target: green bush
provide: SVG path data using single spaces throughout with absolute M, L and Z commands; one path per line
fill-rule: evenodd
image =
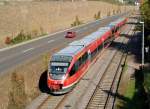
M 95 20 L 97 20 L 101 18 L 101 11 L 98 11 L 98 13 L 94 15 Z
M 147 40 L 150 44 L 150 35 L 148 37 L 147 35 Z
M 23 30 L 21 30 L 20 33 L 18 33 L 16 37 L 14 37 L 11 41 L 12 44 L 16 44 L 24 41 L 32 39 L 31 38 L 31 34 L 27 33 L 29 34 L 25 34 Z
M 82 23 L 79 19 L 77 15 L 75 18 L 75 20 L 71 25 L 71 27 L 81 25 Z
M 32 37 L 37 36 L 43 36 L 48 34 L 43 32 L 45 31 L 44 30 L 41 26 L 40 28 L 40 32 L 41 32 L 39 35 L 37 30 L 33 30 L 33 31 L 29 33 L 25 33 L 22 29 L 16 36 L 13 36 L 12 40 L 10 37 L 6 37 L 5 40 L 5 44 L 15 44 L 25 41 L 32 39 Z M 76 21 L 77 19 L 77 23 L 80 23 L 77 17 Z
M 144 85 L 146 89 L 147 92 L 150 93 L 150 70 L 146 69 L 144 71 Z
M 142 4 L 140 8 L 142 17 L 144 21 L 145 25 L 145 27 L 149 32 L 150 30 L 150 0 L 144 0 L 144 3 Z

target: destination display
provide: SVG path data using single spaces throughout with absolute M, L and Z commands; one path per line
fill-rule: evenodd
M 51 62 L 51 66 L 68 66 L 69 64 L 70 63 L 66 63 L 56 62 Z
M 65 62 L 71 62 L 72 58 L 71 56 L 67 56 L 59 55 L 54 55 L 56 56 L 52 56 L 51 62 L 52 61 Z

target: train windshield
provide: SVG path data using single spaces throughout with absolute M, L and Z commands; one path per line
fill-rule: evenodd
M 65 62 L 51 62 L 50 67 L 51 71 L 49 72 L 52 74 L 65 74 L 69 65 L 69 63 Z

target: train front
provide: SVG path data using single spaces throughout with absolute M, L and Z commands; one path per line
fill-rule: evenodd
M 69 91 L 65 88 L 64 87 L 64 82 L 67 78 L 68 75 L 67 74 L 68 68 L 72 59 L 72 57 L 70 56 L 57 55 L 53 55 L 49 64 L 48 72 L 48 76 L 47 83 L 50 90 L 50 93 L 55 94 L 62 94 L 67 92 Z

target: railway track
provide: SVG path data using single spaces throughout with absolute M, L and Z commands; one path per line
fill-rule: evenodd
M 114 94 L 116 94 L 117 86 L 120 76 L 121 77 L 123 70 L 122 65 L 125 65 L 126 60 L 127 56 L 127 46 L 125 46 L 123 45 L 129 41 L 126 39 L 125 38 L 121 45 L 117 48 L 118 50 L 115 55 L 114 55 L 112 59 L 102 76 L 95 90 L 86 107 L 86 109 L 112 109 L 112 108 L 114 105 L 114 99 L 116 95 Z M 129 31 L 133 28 L 131 27 Z
M 57 109 L 59 106 L 65 99 L 68 95 L 69 93 L 68 94 L 59 96 L 49 96 L 42 102 L 38 108 L 35 109 Z

